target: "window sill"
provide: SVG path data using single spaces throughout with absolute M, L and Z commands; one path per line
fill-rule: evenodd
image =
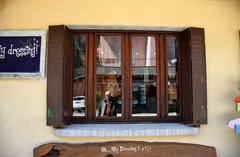
M 167 123 L 155 124 L 157 123 L 151 124 L 144 124 L 140 123 L 142 124 L 74 124 L 70 125 L 65 128 L 61 129 L 56 129 L 55 132 L 56 136 L 73 137 L 99 137 L 126 136 L 175 136 L 184 135 L 182 136 L 191 135 L 198 135 L 200 132 L 200 128 L 195 127 L 191 127 L 183 124 L 177 123 Z

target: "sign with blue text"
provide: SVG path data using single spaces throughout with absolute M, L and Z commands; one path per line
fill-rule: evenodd
M 40 30 L 32 31 L 34 30 L 30 31 L 0 31 L 0 76 L 3 77 L 44 77 L 45 70 L 45 60 L 46 38 L 46 31 Z

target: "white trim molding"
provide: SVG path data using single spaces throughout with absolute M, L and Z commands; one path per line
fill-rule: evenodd
M 190 135 L 198 135 L 200 132 L 200 128 L 188 126 L 183 124 L 177 123 L 147 123 L 145 124 L 141 123 L 139 124 L 72 124 L 64 128 L 55 129 L 55 132 L 56 136 L 73 137 L 103 137 L 124 136 L 172 136 L 185 135 L 183 136 Z
M 180 32 L 188 28 L 189 27 L 176 27 L 158 26 L 140 26 L 122 25 L 67 25 L 68 28 L 72 30 L 107 30 L 130 31 L 171 31 Z

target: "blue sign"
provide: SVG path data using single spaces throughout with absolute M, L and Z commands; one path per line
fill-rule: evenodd
M 235 129 L 237 134 L 240 134 L 240 124 L 238 125 L 239 124 L 235 125 Z
M 35 73 L 40 72 L 40 67 L 41 47 L 41 36 L 0 36 L 0 73 Z

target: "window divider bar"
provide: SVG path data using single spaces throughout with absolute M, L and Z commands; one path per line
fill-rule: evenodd
M 87 85 L 88 94 L 88 111 L 87 109 L 88 115 L 88 120 L 90 120 L 90 121 L 94 119 L 94 107 L 95 103 L 93 98 L 95 97 L 95 91 L 93 87 L 95 87 L 95 81 L 92 80 L 94 80 L 95 68 L 94 50 L 95 50 L 94 40 L 93 33 L 89 33 L 89 39 L 88 46 L 89 50 L 88 57 L 88 87 Z M 89 104 L 93 104 L 91 105 L 89 105 Z
M 159 89 L 160 95 L 160 105 L 161 115 L 160 113 L 161 119 L 164 119 L 166 116 L 166 110 L 167 104 L 166 106 L 167 100 L 167 87 L 166 89 L 167 81 L 166 83 L 167 79 L 167 72 L 166 67 L 167 69 L 166 62 L 166 56 L 167 58 L 165 51 L 165 46 L 164 35 L 162 34 L 160 34 L 159 40 L 160 50 L 159 48 L 160 56 L 160 67 L 159 71 L 160 69 L 159 75 L 160 73 L 160 78 L 161 82 L 159 83 L 160 87 Z
M 161 45 L 160 44 L 156 44 L 156 66 L 157 70 L 156 68 L 157 72 L 157 117 L 160 118 L 161 118 L 161 114 L 162 116 L 161 112 L 162 108 L 161 110 L 161 89 L 160 91 L 161 83 L 161 73 L 160 75 L 161 69 L 161 60 L 160 56 L 161 54 L 160 49 Z M 160 40 L 159 36 L 156 36 L 156 43 L 160 43 L 159 40 Z
M 125 118 L 128 119 L 130 118 L 131 111 L 130 107 L 131 101 L 130 102 L 131 96 L 131 77 L 130 79 L 131 73 L 131 68 L 130 64 L 131 56 L 130 43 L 129 39 L 130 37 L 128 33 L 125 33 L 125 37 L 124 35 L 125 41 L 125 51 L 123 55 L 126 56 L 128 55 L 130 57 L 126 57 L 125 62 L 127 63 L 123 66 L 125 66 L 125 76 L 126 74 L 125 89 L 126 90 L 125 93 L 126 98 L 125 105 Z

